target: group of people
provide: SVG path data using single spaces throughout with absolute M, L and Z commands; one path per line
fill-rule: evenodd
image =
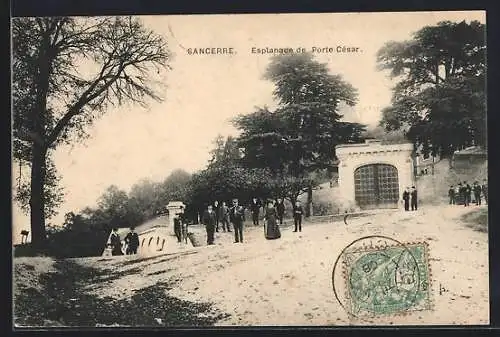
M 215 232 L 219 232 L 219 225 L 221 225 L 223 231 L 231 232 L 230 223 L 233 225 L 235 239 L 233 243 L 243 243 L 243 223 L 245 220 L 245 207 L 239 204 L 239 199 L 232 199 L 232 207 L 228 207 L 224 201 L 220 205 L 217 200 L 213 204 L 208 205 L 202 216 L 201 221 L 205 226 L 207 235 L 207 245 L 214 245 L 214 236 Z M 264 208 L 264 232 L 266 240 L 277 239 L 281 237 L 281 233 L 279 227 L 283 222 L 285 211 L 285 207 L 283 199 L 277 201 L 269 199 Z M 261 203 L 259 199 L 253 198 L 250 204 L 249 209 L 252 215 L 252 222 L 254 226 L 259 226 Z M 298 200 L 294 206 L 294 214 L 295 232 L 302 230 L 302 223 L 303 209 Z
M 418 207 L 418 197 L 417 190 L 414 185 L 413 187 L 412 185 L 411 191 L 408 186 L 403 193 L 402 198 L 404 203 L 404 207 L 405 211 L 409 211 L 410 210 L 410 206 L 411 204 L 411 209 L 412 211 L 416 211 Z
M 472 201 L 472 195 L 474 195 L 474 201 L 476 204 L 478 206 L 482 204 L 482 197 L 484 197 L 485 203 L 488 204 L 488 188 L 486 179 L 485 178 L 482 185 L 481 185 L 475 180 L 472 186 L 467 183 L 467 181 L 459 182 L 457 186 L 451 185 L 448 191 L 449 203 L 451 205 L 459 204 L 463 203 L 464 207 L 469 206 Z
M 207 235 L 207 245 L 213 245 L 215 232 L 219 232 L 220 227 L 225 232 L 232 232 L 230 223 L 234 231 L 234 243 L 243 243 L 244 238 L 243 233 L 243 224 L 245 220 L 245 207 L 239 204 L 239 199 L 232 199 L 232 207 L 228 207 L 225 202 L 220 203 L 216 201 L 205 209 L 201 218 L 201 222 L 205 227 Z M 264 210 L 264 235 L 267 240 L 277 239 L 282 236 L 278 225 L 282 225 L 285 213 L 285 205 L 283 199 L 275 200 L 269 199 L 263 208 Z M 183 240 L 187 241 L 187 222 L 182 205 L 180 211 L 174 215 L 173 221 L 175 234 L 180 244 Z M 124 240 L 125 246 L 125 254 L 129 255 L 136 254 L 139 246 L 139 239 L 138 235 L 135 231 L 135 227 L 131 227 L 130 232 L 126 235 Z M 117 228 L 113 228 L 110 238 L 109 247 L 110 245 L 112 255 L 123 255 L 123 244 Z M 294 232 L 302 232 L 302 220 L 304 212 L 300 202 L 298 200 L 293 207 L 293 216 L 295 228 Z M 260 211 L 262 204 L 259 199 L 253 198 L 248 208 L 251 212 L 253 225 L 260 226 Z
M 126 247 L 125 252 L 126 255 L 130 255 L 137 254 L 137 250 L 139 246 L 139 239 L 138 235 L 135 231 L 135 227 L 130 227 L 130 230 L 125 237 L 124 242 Z M 123 255 L 123 247 L 121 239 L 117 228 L 113 228 L 110 238 L 109 247 L 110 245 L 112 256 Z

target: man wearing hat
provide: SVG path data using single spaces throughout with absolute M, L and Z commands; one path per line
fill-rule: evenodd
M 136 254 L 137 254 L 137 249 L 139 245 L 139 239 L 138 234 L 134 231 L 135 227 L 131 226 L 133 227 L 130 227 L 130 231 L 126 236 L 124 240 L 127 245 L 127 249 L 126 251 L 127 255 Z
M 175 214 L 173 221 L 174 223 L 174 232 L 178 241 L 178 243 L 181 243 L 182 241 L 182 232 L 183 212 L 183 207 L 181 206 L 179 212 Z
M 485 201 L 486 204 L 488 204 L 488 184 L 486 179 L 483 179 L 483 183 L 481 187 L 481 191 L 482 191 Z
M 202 221 L 206 228 L 207 238 L 207 245 L 213 245 L 214 243 L 214 234 L 216 227 L 216 215 L 212 205 L 209 204 L 204 212 L 202 219 Z
M 243 243 L 243 221 L 245 220 L 244 209 L 243 207 L 238 204 L 238 199 L 233 199 L 233 205 L 230 210 L 230 220 L 233 225 L 235 234 L 235 243 Z
M 402 195 L 402 198 L 404 202 L 404 207 L 405 211 L 409 211 L 409 204 L 410 196 L 410 192 L 408 187 L 407 186 Z
M 254 225 L 257 226 L 259 225 L 259 216 L 261 205 L 261 203 L 259 199 L 255 198 L 253 198 L 251 202 L 250 208 L 252 213 L 252 220 Z
M 410 193 L 411 201 L 410 199 L 411 209 L 412 211 L 417 210 L 417 191 L 415 187 L 416 186 L 412 186 L 412 188 Z
M 481 187 L 477 181 L 474 181 L 472 188 L 472 190 L 474 194 L 475 201 L 477 206 L 481 205 Z

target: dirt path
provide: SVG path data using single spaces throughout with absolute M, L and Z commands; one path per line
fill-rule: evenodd
M 474 209 L 457 206 L 426 207 L 416 212 L 391 211 L 361 218 L 347 219 L 348 226 L 341 222 L 305 225 L 302 233 L 293 233 L 291 228 L 282 228 L 282 239 L 271 241 L 265 240 L 261 228 L 247 228 L 245 244 L 233 244 L 231 233 L 218 233 L 215 238 L 218 245 L 207 247 L 198 247 L 182 253 L 146 258 L 130 257 L 75 259 L 79 265 L 101 269 L 112 275 L 120 275 L 106 281 L 86 285 L 84 292 L 102 298 L 109 296 L 117 300 L 129 298 L 142 289 L 153 286 L 159 282 L 167 282 L 173 285 L 167 291 L 169 295 L 191 302 L 212 302 L 218 311 L 231 315 L 218 321 L 216 325 L 334 325 L 367 324 L 363 322 L 350 321 L 348 316 L 333 296 L 331 276 L 334 262 L 342 249 L 355 239 L 368 235 L 385 235 L 402 242 L 426 241 L 429 245 L 434 311 L 420 312 L 403 317 L 389 317 L 374 323 L 379 324 L 485 324 L 489 323 L 488 260 L 487 233 L 475 231 L 461 222 L 460 217 Z M 439 285 L 449 290 L 439 296 Z

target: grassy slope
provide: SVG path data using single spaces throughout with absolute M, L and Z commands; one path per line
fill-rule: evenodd
M 86 293 L 83 289 L 89 286 L 93 287 L 103 285 L 138 271 L 134 269 L 118 273 L 110 270 L 99 270 L 79 265 L 73 259 L 59 260 L 53 260 L 49 258 L 41 258 L 29 259 L 24 258 L 16 261 L 14 271 L 14 323 L 16 327 L 57 326 L 85 327 L 106 326 L 148 326 L 152 327 L 171 326 L 209 326 L 228 315 L 213 311 L 211 303 L 193 303 L 169 296 L 168 292 L 174 285 L 175 281 L 166 281 L 138 290 L 131 298 L 125 299 L 102 298 Z M 40 259 L 44 260 L 45 268 L 39 268 Z

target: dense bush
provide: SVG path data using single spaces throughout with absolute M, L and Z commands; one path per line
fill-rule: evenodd
M 52 234 L 48 235 L 46 254 L 53 257 L 62 258 L 97 256 L 101 255 L 108 238 L 110 231 L 103 228 L 99 229 L 90 227 L 85 228 L 80 228 L 76 229 L 68 228 Z

